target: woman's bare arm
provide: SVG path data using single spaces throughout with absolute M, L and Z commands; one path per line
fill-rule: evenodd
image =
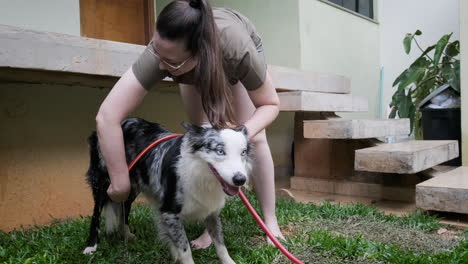
M 249 139 L 253 137 L 257 134 L 264 129 L 275 120 L 279 112 L 279 106 L 280 102 L 270 76 L 267 71 L 265 81 L 262 86 L 255 90 L 247 92 L 251 99 L 256 108 L 256 109 L 252 117 L 244 124 L 248 131 L 249 135 Z
M 99 139 L 100 149 L 104 158 L 111 180 L 111 185 L 107 191 L 111 199 L 116 202 L 125 201 L 128 197 L 130 186 L 129 175 L 125 155 L 123 135 L 121 127 L 121 122 L 134 110 L 139 106 L 147 92 L 147 91 L 139 82 L 136 78 L 131 68 L 124 73 L 124 74 L 114 86 L 101 105 L 98 113 L 96 117 L 97 134 Z

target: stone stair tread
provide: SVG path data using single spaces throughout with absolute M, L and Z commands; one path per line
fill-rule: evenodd
M 335 74 L 307 71 L 279 66 L 273 65 L 268 65 L 268 69 L 274 85 L 278 91 L 310 91 L 330 93 L 349 94 L 351 91 L 351 83 L 350 79 L 340 75 Z
M 468 190 L 468 167 L 460 167 L 441 174 L 438 176 L 418 184 L 417 187 L 441 188 L 448 188 Z
M 96 39 L 78 36 L 27 29 L 5 25 L 0 25 L 0 41 L 2 48 L 0 59 L 0 79 L 10 81 L 55 83 L 88 85 L 94 87 L 112 87 L 120 76 L 128 69 L 144 50 L 146 46 L 114 41 Z M 276 89 L 283 91 L 292 91 L 299 90 L 346 94 L 351 92 L 349 78 L 340 75 L 300 70 L 272 65 L 267 65 Z M 166 78 L 154 87 L 167 91 L 178 92 L 177 86 L 171 78 Z M 50 54 L 54 54 L 52 60 Z
M 416 203 L 417 207 L 426 210 L 449 212 L 468 214 L 468 167 L 460 167 L 442 174 L 436 177 L 416 185 Z
M 278 93 L 280 101 L 280 111 L 291 111 L 298 112 L 296 111 L 319 112 L 363 112 L 368 111 L 368 101 L 365 97 L 346 94 L 327 93 L 303 91 L 296 91 L 292 92 L 282 92 Z
M 340 119 L 321 120 L 310 120 L 304 121 L 304 138 L 339 139 L 353 139 L 374 138 L 390 136 L 406 136 L 410 134 L 410 123 L 409 119 L 398 119 L 352 120 Z
M 410 173 L 416 173 L 432 167 L 459 156 L 458 143 L 456 140 L 412 140 L 390 144 L 382 144 L 374 147 L 356 150 L 355 155 L 355 170 L 364 171 L 405 174 Z

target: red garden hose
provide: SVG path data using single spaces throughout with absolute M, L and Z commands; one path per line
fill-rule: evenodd
M 297 264 L 303 264 L 303 262 L 298 259 L 287 250 L 277 239 L 269 230 L 255 210 L 249 202 L 241 189 L 238 194 L 240 198 L 249 211 L 260 226 L 266 234 L 280 251 L 293 262 Z M 157 140 L 144 149 L 131 163 L 128 167 L 129 170 L 131 170 L 141 157 L 145 155 L 148 151 L 156 146 L 162 142 L 177 137 L 181 136 L 181 134 L 171 134 L 171 135 L 163 137 Z
M 242 201 L 254 218 L 266 234 L 280 251 L 293 262 L 297 264 L 303 264 L 303 262 L 298 259 L 287 250 L 277 239 L 269 230 L 250 203 L 242 191 L 243 190 L 239 190 L 239 196 Z
M 148 151 L 156 146 L 162 142 L 169 140 L 176 137 L 182 136 L 182 134 L 172 134 L 161 138 L 157 140 L 152 143 L 141 152 L 131 163 L 128 167 L 129 172 L 133 167 L 139 160 L 141 157 L 145 155 Z

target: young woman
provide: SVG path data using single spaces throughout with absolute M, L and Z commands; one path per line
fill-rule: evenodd
M 265 222 L 275 236 L 282 238 L 275 212 L 274 165 L 264 129 L 277 117 L 279 110 L 279 100 L 267 70 L 263 55 L 262 41 L 247 18 L 233 10 L 212 8 L 207 0 L 175 0 L 165 7 L 157 19 L 155 32 L 152 40 L 140 57 L 115 85 L 102 104 L 96 118 L 98 135 L 102 152 L 107 165 L 111 180 L 108 193 L 112 200 L 119 202 L 126 200 L 129 194 L 130 182 L 125 157 L 122 132 L 120 124 L 142 101 L 149 89 L 166 76 L 172 77 L 174 81 L 180 84 L 180 92 L 189 121 L 199 125 L 209 122 L 215 128 L 243 125 L 247 128 L 249 138 L 255 145 L 255 167 L 253 173 L 254 189 L 260 202 Z M 211 243 L 211 238 L 206 230 L 200 237 L 192 242 L 193 248 L 207 248 Z

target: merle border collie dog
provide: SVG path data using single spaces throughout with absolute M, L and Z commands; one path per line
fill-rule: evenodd
M 228 253 L 223 241 L 221 222 L 219 217 L 220 211 L 224 206 L 226 197 L 237 194 L 240 186 L 245 184 L 251 171 L 252 157 L 252 147 L 247 138 L 247 132 L 245 128 L 217 130 L 206 126 L 199 126 L 183 123 L 186 133 L 182 136 L 165 141 L 149 151 L 130 171 L 131 190 L 128 200 L 122 204 L 111 201 L 107 194 L 110 181 L 105 162 L 102 157 L 96 132 L 92 133 L 88 140 L 90 151 L 90 164 L 87 174 L 87 180 L 92 190 L 95 203 L 87 246 L 84 250 L 83 254 L 92 254 L 97 248 L 101 212 L 104 208 L 106 219 L 106 232 L 119 231 L 125 239 L 133 239 L 134 235 L 130 232 L 128 218 L 132 203 L 139 193 L 143 193 L 158 213 L 160 236 L 168 242 L 173 256 L 177 263 L 193 263 L 190 246 L 182 223 L 184 219 L 203 220 L 211 236 L 218 256 L 222 263 L 234 263 Z M 139 118 L 128 118 L 122 122 L 127 163 L 132 162 L 139 153 L 154 141 L 172 133 L 158 124 L 149 122 Z

